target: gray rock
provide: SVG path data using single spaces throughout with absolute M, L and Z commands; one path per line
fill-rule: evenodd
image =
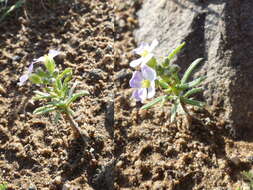
M 253 135 L 253 130 L 250 134 L 250 130 L 244 130 L 251 127 L 253 123 L 253 84 L 250 83 L 253 79 L 253 13 L 252 9 L 253 5 L 253 1 L 227 0 L 160 0 L 162 1 L 147 0 L 138 14 L 140 27 L 135 33 L 135 37 L 138 43 L 143 41 L 150 42 L 156 38 L 160 43 L 155 52 L 158 56 L 163 56 L 184 41 L 188 44 L 175 60 L 175 63 L 181 66 L 183 71 L 196 58 L 203 57 L 206 61 L 195 75 L 207 75 L 207 79 L 205 85 L 206 90 L 204 94 L 207 103 L 211 106 L 223 107 L 224 111 L 219 116 L 224 119 L 236 129 L 237 133 L 243 135 L 241 132 L 245 132 L 249 135 Z

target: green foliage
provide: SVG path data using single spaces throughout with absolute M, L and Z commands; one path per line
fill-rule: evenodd
M 35 95 L 33 98 L 35 100 L 40 100 L 45 102 L 44 105 L 34 110 L 33 114 L 44 114 L 52 112 L 56 112 L 55 119 L 56 123 L 60 117 L 60 113 L 66 113 L 71 115 L 75 114 L 70 107 L 72 103 L 81 97 L 89 94 L 88 91 L 82 91 L 74 93 L 77 83 L 71 85 L 71 81 L 73 73 L 72 69 L 68 68 L 61 72 L 59 72 L 53 59 L 54 58 L 46 58 L 44 63 L 47 70 L 38 69 L 38 72 L 31 75 L 28 79 L 34 84 L 40 84 L 43 90 L 41 91 L 38 90 L 34 91 Z
M 242 176 L 245 181 L 249 182 L 250 188 L 250 190 L 253 190 L 253 174 L 250 172 L 245 171 L 241 172 Z
M 188 68 L 184 73 L 182 78 L 180 80 L 179 71 L 179 66 L 171 63 L 172 59 L 176 56 L 185 45 L 185 43 L 183 43 L 169 54 L 161 64 L 151 65 L 157 72 L 158 76 L 158 80 L 157 84 L 163 89 L 166 95 L 163 95 L 155 99 L 151 102 L 143 106 L 141 109 L 147 109 L 161 102 L 162 106 L 166 101 L 172 101 L 173 105 L 171 109 L 171 121 L 173 122 L 175 118 L 178 113 L 183 113 L 188 114 L 185 105 L 191 105 L 199 107 L 203 107 L 205 105 L 204 103 L 193 99 L 192 96 L 203 91 L 203 88 L 197 87 L 207 78 L 204 76 L 200 77 L 191 81 L 188 80 L 193 76 L 193 72 L 196 68 L 204 59 L 200 58 L 191 63 L 191 64 Z
M 0 183 L 0 190 L 6 190 L 7 188 L 7 184 L 6 183 L 2 183 L 1 185 Z
M 0 12 L 2 14 L 0 18 L 0 22 L 1 22 L 10 14 L 14 11 L 21 7 L 25 4 L 26 0 L 21 0 L 17 1 L 14 5 L 10 6 L 7 6 L 1 7 Z M 1 0 L 0 1 L 0 3 L 4 3 L 9 1 Z

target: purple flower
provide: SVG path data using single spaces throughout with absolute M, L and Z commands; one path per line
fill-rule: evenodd
M 151 45 L 150 45 L 146 43 L 142 43 L 138 48 L 134 49 L 134 53 L 135 53 L 141 56 L 140 58 L 131 62 L 130 61 L 130 66 L 133 67 L 135 67 L 141 64 L 142 65 L 146 64 L 154 55 L 152 52 L 154 48 L 158 45 L 158 41 L 156 39 L 154 40 L 153 41 Z
M 152 98 L 155 94 L 155 86 L 156 74 L 155 70 L 154 70 L 146 65 L 144 65 L 141 67 L 141 71 L 135 71 L 130 81 L 130 86 L 135 89 L 132 95 L 132 96 L 136 101 L 140 101 L 143 103 L 145 99 L 150 98 Z
M 21 76 L 19 80 L 20 80 L 18 83 L 19 86 L 22 86 L 29 78 L 29 77 L 33 71 L 33 67 L 34 63 L 32 63 L 29 67 L 27 73 Z
M 18 85 L 21 86 L 28 80 L 30 76 L 33 71 L 33 69 L 34 63 L 41 62 L 45 62 L 47 57 L 51 59 L 52 59 L 56 56 L 60 54 L 61 52 L 57 50 L 49 50 L 49 53 L 48 54 L 37 59 L 34 59 L 32 63 L 29 67 L 27 73 L 21 76 L 19 80 Z
M 61 54 L 61 52 L 57 50 L 49 50 L 49 53 L 48 54 L 41 57 L 37 59 L 35 59 L 34 58 L 33 63 L 41 62 L 45 62 L 46 61 L 46 57 L 48 57 L 52 59 L 56 56 L 60 54 Z

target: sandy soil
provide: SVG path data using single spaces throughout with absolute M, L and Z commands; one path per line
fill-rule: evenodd
M 113 43 L 114 37 L 113 14 L 113 4 L 108 1 L 87 0 L 77 1 L 72 0 L 61 3 L 45 1 L 29 1 L 24 8 L 18 10 L 4 21 L 0 26 L 0 71 L 1 75 L 0 80 L 1 89 L 0 94 L 0 171 L 1 181 L 6 181 L 9 185 L 9 189 L 51 189 L 60 189 L 71 186 L 69 189 L 112 189 L 112 170 L 104 170 L 111 167 L 113 158 L 113 84 L 112 80 L 113 64 Z M 35 88 L 28 84 L 22 87 L 17 86 L 18 79 L 27 68 L 31 61 L 47 53 L 49 49 L 60 49 L 65 55 L 57 58 L 57 65 L 61 68 L 70 67 L 74 69 L 75 79 L 81 81 L 79 88 L 88 90 L 92 95 L 82 98 L 74 104 L 73 109 L 77 111 L 75 118 L 82 130 L 87 130 L 91 138 L 89 148 L 85 149 L 80 139 L 73 138 L 69 124 L 62 120 L 59 124 L 53 124 L 51 117 L 38 116 L 32 115 L 32 111 L 42 102 L 37 102 L 33 104 L 29 101 Z
M 139 111 L 141 105 L 130 98 L 132 92 L 128 83 L 132 73 L 128 63 L 136 57 L 131 52 L 137 45 L 133 39 L 133 30 L 138 27 L 136 12 L 141 8 L 141 0 L 118 0 L 112 1 L 100 0 L 71 0 L 66 3 L 48 3 L 44 0 L 39 2 L 34 0 L 7 18 L 0 26 L 0 126 L 0 182 L 5 181 L 9 184 L 9 189 L 19 190 L 36 189 L 74 189 L 87 190 L 91 189 L 106 190 L 118 189 L 185 190 L 235 190 L 240 186 L 246 189 L 247 185 L 242 179 L 240 172 L 244 170 L 251 170 L 253 161 L 253 144 L 249 141 L 235 139 L 232 132 L 225 128 L 226 123 L 217 119 L 215 114 L 209 114 L 210 108 L 204 111 L 196 110 L 196 117 L 201 119 L 194 120 L 191 131 L 179 130 L 180 122 L 176 125 L 168 122 L 170 104 L 162 108 L 157 107 L 146 111 Z M 29 83 L 22 87 L 17 86 L 18 79 L 26 70 L 32 59 L 37 58 L 47 53 L 49 49 L 59 49 L 65 54 L 57 58 L 57 65 L 61 68 L 72 67 L 75 72 L 75 80 L 81 81 L 79 88 L 89 90 L 90 96 L 82 98 L 74 104 L 73 109 L 77 111 L 75 118 L 82 130 L 86 130 L 92 138 L 88 148 L 84 148 L 83 144 L 80 139 L 74 139 L 68 122 L 62 121 L 57 125 L 52 122 L 51 116 L 38 116 L 32 115 L 33 110 L 42 102 L 30 102 L 35 87 L 31 87 Z M 215 107 L 218 116 L 221 109 Z
M 158 107 L 145 111 L 139 111 L 141 105 L 131 100 L 131 92 L 128 82 L 131 77 L 132 73 L 128 63 L 135 58 L 131 52 L 136 46 L 133 36 L 134 29 L 138 27 L 138 22 L 136 14 L 141 5 L 141 1 L 128 1 L 116 0 L 116 14 L 115 29 L 116 33 L 115 46 L 115 83 L 117 88 L 117 92 L 115 96 L 115 143 L 117 146 L 115 151 L 118 159 L 116 166 L 115 185 L 116 189 L 122 189 L 183 190 L 210 190 L 229 190 L 227 189 L 236 190 L 239 186 L 243 189 L 247 189 L 247 183 L 243 182 L 240 172 L 244 170 L 248 170 L 252 169 L 252 141 L 240 141 L 234 138 L 233 131 L 226 129 L 226 122 L 217 119 L 216 114 L 209 114 L 211 108 L 207 107 L 205 111 L 195 110 L 196 115 L 199 119 L 193 122 L 192 129 L 188 131 L 179 130 L 180 123 L 176 125 L 169 122 L 170 115 L 169 110 L 170 104 L 162 108 Z M 212 111 L 218 115 L 221 110 L 219 107 Z

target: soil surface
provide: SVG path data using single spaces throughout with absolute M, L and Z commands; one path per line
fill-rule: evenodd
M 212 108 L 206 107 L 206 110 L 195 110 L 195 119 L 190 130 L 182 130 L 183 126 L 182 118 L 178 118 L 178 122 L 174 124 L 169 123 L 170 113 L 170 105 L 167 105 L 162 108 L 158 106 L 147 111 L 140 111 L 141 104 L 137 103 L 131 99 L 131 95 L 132 91 L 129 87 L 129 80 L 132 76 L 132 72 L 129 65 L 130 61 L 136 58 L 132 55 L 132 50 L 137 47 L 133 37 L 134 29 L 138 28 L 137 12 L 141 7 L 141 1 L 130 1 L 116 0 L 115 11 L 115 67 L 115 85 L 117 89 L 115 96 L 115 152 L 117 159 L 115 174 L 115 189 L 122 189 L 183 190 L 224 190 L 249 189 L 248 184 L 244 182 L 241 175 L 241 171 L 246 170 L 252 170 L 252 165 L 253 145 L 250 140 L 236 139 L 232 131 L 228 125 L 217 117 L 222 110 L 221 108 Z M 217 114 L 209 114 L 210 111 Z
M 251 170 L 253 161 L 253 144 L 249 141 L 235 139 L 225 122 L 217 119 L 215 114 L 209 114 L 210 108 L 204 110 L 195 110 L 195 119 L 190 130 L 182 130 L 183 119 L 179 118 L 177 124 L 170 124 L 169 119 L 170 104 L 162 108 L 156 107 L 146 111 L 140 111 L 141 104 L 131 99 L 132 90 L 128 87 L 132 72 L 128 62 L 136 58 L 132 53 L 133 49 L 137 47 L 133 37 L 133 31 L 138 27 L 137 12 L 140 8 L 142 2 L 137 0 L 117 0 L 113 1 L 97 0 L 72 0 L 62 3 L 32 0 L 3 21 L 0 26 L 0 130 L 0 182 L 7 182 L 9 189 L 19 190 L 36 189 L 74 189 L 87 190 L 91 189 L 106 190 L 118 189 L 185 190 L 191 189 L 200 190 L 234 190 L 238 188 L 247 189 L 247 183 L 243 181 L 240 172 L 244 170 Z M 72 106 L 76 113 L 75 119 L 82 130 L 86 130 L 90 136 L 89 146 L 85 148 L 81 140 L 74 138 L 68 122 L 63 120 L 54 125 L 51 115 L 45 116 L 36 116 L 31 113 L 41 102 L 32 102 L 33 89 L 39 88 L 28 83 L 20 88 L 17 84 L 18 79 L 27 69 L 31 61 L 47 53 L 49 49 L 59 49 L 64 53 L 56 58 L 57 66 L 62 68 L 70 67 L 74 69 L 75 76 L 74 80 L 80 81 L 79 90 L 84 89 L 90 91 L 90 96 L 81 98 Z M 215 108 L 218 116 L 221 109 Z
M 114 30 L 113 19 L 114 15 L 112 2 L 108 1 L 89 0 L 49 1 L 41 1 L 34 0 L 26 2 L 25 6 L 15 11 L 0 24 L 0 88 L 0 182 L 7 182 L 9 189 L 21 190 L 34 189 L 88 189 L 113 189 L 113 175 L 112 171 L 113 161 L 113 80 L 112 76 L 113 68 L 113 52 Z M 27 69 L 33 59 L 45 55 L 49 49 L 57 49 L 62 51 L 62 55 L 56 58 L 57 66 L 62 69 L 70 66 L 74 71 L 74 81 L 81 81 L 77 89 L 88 90 L 91 94 L 80 99 L 72 106 L 76 113 L 75 119 L 82 130 L 86 130 L 90 136 L 89 147 L 85 148 L 81 140 L 73 137 L 69 123 L 62 120 L 59 124 L 54 124 L 51 116 L 36 116 L 32 114 L 33 110 L 39 106 L 41 102 L 31 102 L 33 90 L 39 88 L 28 83 L 21 87 L 17 85 L 19 78 Z M 13 4 L 12 0 L 7 3 Z

